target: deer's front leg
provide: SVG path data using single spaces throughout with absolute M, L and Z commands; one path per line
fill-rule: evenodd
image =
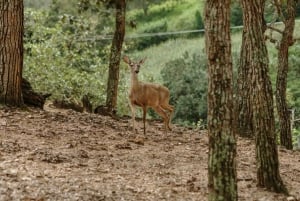
M 132 116 L 132 128 L 133 132 L 137 133 L 137 130 L 135 126 L 135 109 L 136 109 L 134 105 L 135 104 L 130 103 L 131 112 Z

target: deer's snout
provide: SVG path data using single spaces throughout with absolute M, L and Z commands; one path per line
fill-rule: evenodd
M 138 74 L 139 72 L 139 70 L 135 70 L 135 73 Z

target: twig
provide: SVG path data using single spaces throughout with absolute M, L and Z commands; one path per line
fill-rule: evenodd
M 283 31 L 279 29 L 269 25 L 267 27 L 272 30 L 276 31 L 281 34 L 283 34 Z

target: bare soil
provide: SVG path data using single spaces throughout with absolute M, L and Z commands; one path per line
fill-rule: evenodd
M 207 132 L 185 128 L 174 125 L 172 130 L 166 137 L 162 129 L 162 123 L 157 121 L 148 121 L 146 137 L 142 133 L 142 125 L 139 121 L 140 135 L 133 134 L 130 128 L 131 121 L 127 119 L 116 120 L 109 117 L 95 114 L 79 113 L 69 110 L 62 110 L 49 107 L 42 110 L 29 108 L 25 109 L 14 109 L 3 107 L 0 110 L 0 200 L 91 200 L 104 201 L 123 200 L 144 201 L 169 200 L 173 201 L 180 200 L 207 200 L 207 173 L 208 141 Z M 238 138 L 238 192 L 240 201 L 267 201 L 300 200 L 300 151 L 287 151 L 279 147 L 280 163 L 280 173 L 291 195 L 287 196 L 266 191 L 256 186 L 255 146 L 253 141 Z

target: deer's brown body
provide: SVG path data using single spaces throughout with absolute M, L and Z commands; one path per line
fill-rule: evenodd
M 164 86 L 152 83 L 146 83 L 138 81 L 138 76 L 140 65 L 144 63 L 144 59 L 138 62 L 132 62 L 126 55 L 123 59 L 131 68 L 131 85 L 129 94 L 129 98 L 132 115 L 133 126 L 133 130 L 135 130 L 135 106 L 142 107 L 143 111 L 144 135 L 146 131 L 145 125 L 146 115 L 148 107 L 153 108 L 163 119 L 164 121 L 165 133 L 168 129 L 171 130 L 170 125 L 170 121 L 173 110 L 173 106 L 169 104 L 170 93 L 168 89 Z

